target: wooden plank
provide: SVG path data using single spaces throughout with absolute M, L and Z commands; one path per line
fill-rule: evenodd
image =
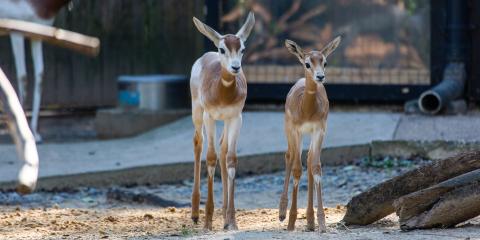
M 0 19 L 0 31 L 4 33 L 16 32 L 21 34 L 28 38 L 37 39 L 61 47 L 70 49 L 89 56 L 97 56 L 100 49 L 100 42 L 98 38 L 88 36 L 74 32 L 40 24 L 12 19 Z

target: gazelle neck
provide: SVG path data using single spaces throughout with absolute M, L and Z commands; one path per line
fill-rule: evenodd
M 303 95 L 302 104 L 302 111 L 305 113 L 312 113 L 315 108 L 316 104 L 317 86 L 317 84 L 313 79 L 310 74 L 306 74 L 305 85 L 305 91 Z
M 221 70 L 221 78 L 218 84 L 219 91 L 221 99 L 227 102 L 233 100 L 235 97 L 235 93 L 234 95 L 237 85 L 237 78 L 236 76 L 232 74 L 227 70 L 222 67 Z

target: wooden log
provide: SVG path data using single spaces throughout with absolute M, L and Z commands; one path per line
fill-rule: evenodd
M 97 56 L 100 48 L 100 42 L 98 38 L 92 37 L 77 33 L 53 27 L 45 25 L 30 22 L 8 19 L 0 19 L 0 32 L 3 33 L 17 32 L 24 35 L 26 38 L 38 39 L 53 45 L 70 49 L 89 56 Z
M 347 205 L 347 211 L 342 221 L 348 225 L 366 225 L 374 222 L 394 212 L 393 201 L 403 196 L 437 184 L 446 180 L 463 174 L 480 168 L 480 151 L 474 151 L 461 154 L 442 160 L 436 161 L 432 163 L 410 171 L 404 174 L 391 179 L 379 184 L 360 194 L 352 198 Z
M 400 218 L 400 220 L 404 219 L 406 220 L 411 217 L 415 216 L 429 208 L 434 202 L 438 200 L 439 196 L 454 189 L 466 186 L 471 184 L 474 182 L 480 182 L 480 169 L 475 170 L 453 178 L 447 180 L 431 187 L 415 192 L 411 193 L 400 198 L 394 201 L 393 205 L 397 214 Z
M 437 196 L 436 202 L 432 203 L 427 210 L 417 215 L 412 217 L 407 220 L 403 219 L 400 222 L 400 226 L 402 230 L 426 229 L 429 228 L 444 228 L 453 227 L 458 224 L 480 215 L 480 184 L 477 180 L 467 185 L 460 187 L 441 195 Z

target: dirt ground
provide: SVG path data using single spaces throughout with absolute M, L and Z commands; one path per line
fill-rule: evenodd
M 215 212 L 213 231 L 209 232 L 202 231 L 203 218 L 198 225 L 192 225 L 189 208 L 135 208 L 127 207 L 97 210 L 60 208 L 55 206 L 51 208 L 26 209 L 15 207 L 3 207 L 0 211 L 0 239 L 152 239 L 175 238 L 208 239 L 317 239 L 321 236 L 322 239 L 416 239 L 480 239 L 480 219 L 475 219 L 461 227 L 454 229 L 403 232 L 399 231 L 396 217 L 392 215 L 368 227 L 346 227 L 338 224 L 345 212 L 344 207 L 326 208 L 328 232 L 320 235 L 316 232 L 305 232 L 306 221 L 304 208 L 300 210 L 295 232 L 286 231 L 287 222 L 278 222 L 278 209 L 237 210 L 237 219 L 240 231 L 226 231 L 222 230 L 223 222 L 220 209 Z

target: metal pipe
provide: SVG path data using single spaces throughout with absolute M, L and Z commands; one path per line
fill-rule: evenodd
M 437 114 L 450 102 L 462 96 L 465 88 L 466 74 L 465 68 L 468 45 L 468 29 L 467 8 L 467 4 L 465 0 L 447 0 L 447 24 L 446 28 L 447 36 L 447 55 L 446 57 L 447 63 L 444 70 L 443 79 L 439 84 L 423 93 L 418 100 L 418 106 L 422 112 L 430 114 Z

